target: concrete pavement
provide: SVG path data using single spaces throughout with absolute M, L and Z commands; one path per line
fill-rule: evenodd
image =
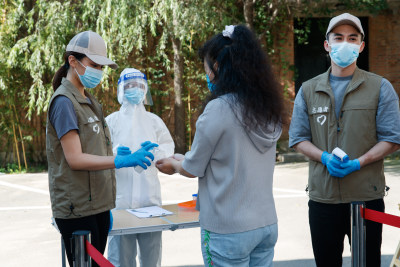
M 47 172 L 38 174 L 6 175 L 0 175 L 0 242 L 1 246 L 0 255 L 0 266 L 12 267 L 17 266 L 61 266 L 60 235 L 51 225 L 51 214 L 47 180 Z M 285 267 L 314 266 L 308 222 L 307 197 L 304 190 L 307 183 L 308 163 L 303 163 L 278 164 L 275 169 L 274 186 L 274 193 L 278 215 L 279 238 L 275 250 L 274 266 Z M 162 266 L 203 266 L 200 245 L 200 232 L 198 228 L 163 232 L 163 249 Z M 171 176 L 160 175 L 162 190 L 163 204 L 182 202 L 191 199 L 191 194 L 197 192 L 197 179 L 185 178 L 177 175 Z M 385 199 L 387 213 L 399 215 L 400 175 L 400 160 L 395 161 L 387 161 L 385 169 L 387 180 L 387 185 L 391 188 L 388 195 Z M 400 239 L 400 229 L 389 226 L 383 226 L 382 266 L 388 266 Z M 345 242 L 344 255 L 344 266 L 350 266 L 350 251 L 348 242 Z

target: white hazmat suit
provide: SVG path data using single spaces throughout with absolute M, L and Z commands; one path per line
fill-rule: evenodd
M 148 95 L 148 89 L 146 76 L 136 69 L 130 68 L 124 70 L 121 74 L 118 83 L 118 101 L 122 104 L 120 110 L 106 117 L 106 121 L 109 127 L 111 135 L 114 154 L 118 146 L 125 146 L 129 147 L 131 151 L 135 151 L 141 147 L 141 143 L 148 141 L 159 144 L 154 153 L 155 158 L 151 165 L 145 170 L 139 172 L 132 168 L 122 168 L 116 170 L 117 189 L 116 202 L 116 209 L 138 208 L 156 205 L 161 206 L 161 190 L 156 168 L 154 162 L 159 159 L 173 155 L 174 151 L 174 142 L 166 126 L 160 117 L 154 114 L 146 111 L 143 102 Z M 161 232 L 153 232 L 128 235 L 109 236 L 108 245 L 108 258 L 116 267 L 121 266 L 136 266 L 137 242 L 139 247 L 139 261 L 141 266 L 149 267 L 161 265 Z

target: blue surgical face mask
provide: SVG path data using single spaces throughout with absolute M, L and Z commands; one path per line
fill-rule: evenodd
M 339 42 L 341 43 L 336 43 L 329 45 L 331 46 L 331 50 L 330 55 L 331 58 L 335 64 L 342 68 L 346 68 L 354 62 L 355 62 L 359 55 L 360 45 L 346 42 Z
M 78 61 L 85 69 L 85 73 L 82 75 L 81 75 L 75 70 L 83 86 L 87 88 L 93 88 L 97 86 L 100 82 L 102 78 L 103 71 L 102 70 L 98 70 L 91 67 L 85 66 L 79 61 Z
M 215 84 L 214 84 L 211 82 L 208 74 L 206 74 L 207 84 L 208 87 L 211 92 L 213 92 L 215 89 Z
M 129 103 L 137 105 L 135 104 L 137 104 L 141 103 L 144 99 L 144 93 L 143 89 L 139 88 L 129 88 L 131 89 L 126 89 L 124 92 L 124 94 Z

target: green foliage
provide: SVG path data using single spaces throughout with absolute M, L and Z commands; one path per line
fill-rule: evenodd
M 311 22 L 310 20 L 305 19 L 295 18 L 296 22 L 298 23 L 298 27 L 296 28 L 294 28 L 294 34 L 296 38 L 298 44 L 304 44 L 304 45 L 308 44 L 308 36 L 310 32 Z
M 174 93 L 173 80 L 174 76 L 172 38 L 180 41 L 180 53 L 184 59 L 183 83 L 184 87 L 182 98 L 186 108 L 186 128 L 188 135 L 186 140 L 190 143 L 193 132 L 190 131 L 198 114 L 201 102 L 208 93 L 202 64 L 197 57 L 197 49 L 210 37 L 223 29 L 225 25 L 244 23 L 243 6 L 244 0 L 82 0 L 5 0 L 0 2 L 0 131 L 3 143 L 9 148 L 15 140 L 22 142 L 21 137 L 17 136 L 12 127 L 20 127 L 24 133 L 23 140 L 28 143 L 39 133 L 22 121 L 47 112 L 49 101 L 53 92 L 51 84 L 53 75 L 63 64 L 63 55 L 67 44 L 72 37 L 79 32 L 89 30 L 99 33 L 107 43 L 108 56 L 119 64 L 119 68 L 115 71 L 107 67 L 100 87 L 91 91 L 103 104 L 106 116 L 120 107 L 116 99 L 117 83 L 121 71 L 127 67 L 134 67 L 146 73 L 154 103 L 149 110 L 163 117 L 168 126 L 173 109 Z M 277 64 L 285 74 L 293 68 L 288 62 L 288 55 L 284 48 L 287 36 L 286 31 L 291 24 L 287 22 L 296 17 L 308 18 L 313 14 L 330 15 L 339 10 L 353 10 L 364 11 L 374 14 L 387 8 L 386 0 L 342 0 L 334 3 L 326 0 L 307 1 L 277 0 L 254 0 L 254 28 L 269 55 L 278 58 Z M 310 28 L 306 19 L 302 28 L 295 30 L 295 37 L 299 43 L 306 43 Z M 14 111 L 12 107 L 17 107 L 18 112 Z
M 47 166 L 43 165 L 39 165 L 30 167 L 28 169 L 24 168 L 21 168 L 21 170 L 19 170 L 18 164 L 13 163 L 9 163 L 4 167 L 0 167 L 0 173 L 11 174 L 33 173 L 37 173 L 46 171 L 47 170 Z
M 12 174 L 19 173 L 26 173 L 26 170 L 24 169 L 19 170 L 18 164 L 13 163 L 9 163 L 5 166 L 7 167 L 0 167 L 0 173 Z

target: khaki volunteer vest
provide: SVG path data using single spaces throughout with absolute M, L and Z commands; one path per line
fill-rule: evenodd
M 312 143 L 321 150 L 331 152 L 335 147 L 339 147 L 345 151 L 351 159 L 358 158 L 377 144 L 376 123 L 376 116 L 382 77 L 356 68 L 353 77 L 345 91 L 345 94 L 339 116 L 336 120 L 334 101 L 334 97 L 329 80 L 330 68 L 327 72 L 308 81 L 303 84 L 304 99 L 307 105 L 312 137 Z M 354 201 L 366 201 L 383 198 L 385 189 L 385 179 L 383 169 L 383 159 L 363 167 L 358 171 L 354 172 L 343 178 L 332 177 L 325 166 L 320 162 L 310 160 L 309 167 L 309 182 L 308 186 L 310 199 L 316 201 L 324 203 L 348 203 Z
M 113 169 L 97 171 L 75 171 L 70 168 L 67 162 L 59 139 L 55 130 L 49 121 L 48 115 L 46 130 L 46 148 L 48 163 L 48 168 L 49 186 L 53 217 L 66 219 L 71 218 L 77 218 L 96 214 L 115 208 L 116 186 L 115 175 Z M 83 153 L 104 156 L 109 156 L 113 155 L 112 151 L 110 134 L 104 119 L 101 106 L 91 94 L 85 92 L 92 104 L 89 104 L 76 88 L 67 79 L 63 79 L 60 86 L 53 95 L 50 101 L 49 108 L 56 96 L 62 95 L 67 97 L 72 101 L 77 118 L 79 130 L 79 136 Z

